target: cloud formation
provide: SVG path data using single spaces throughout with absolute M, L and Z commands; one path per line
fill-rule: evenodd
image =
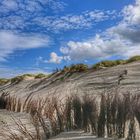
M 82 61 L 80 60 L 95 59 L 100 59 L 108 57 L 114 55 L 122 55 L 120 54 L 125 53 L 126 49 L 127 48 L 123 47 L 123 41 L 118 38 L 117 38 L 113 40 L 109 40 L 101 37 L 102 36 L 96 35 L 95 37 L 87 41 L 83 42 L 79 42 L 69 41 L 66 48 L 62 46 L 60 51 L 64 54 L 70 56 L 71 60 Z
M 35 32 L 39 31 L 41 32 L 45 32 L 50 31 L 54 33 L 55 32 L 77 29 L 89 28 L 90 27 L 99 22 L 109 19 L 114 13 L 114 11 L 103 11 L 99 10 L 87 11 L 82 12 L 79 14 L 62 14 L 64 15 L 55 14 L 55 12 L 64 10 L 65 6 L 67 5 L 59 0 L 38 0 L 34 1 L 24 0 L 25 1 L 17 0 L 2 0 L 0 3 L 0 29 L 7 30 L 17 30 L 21 31 L 28 30 Z M 49 15 L 48 13 L 53 13 Z
M 53 63 L 57 64 L 62 63 L 60 62 L 64 59 L 63 58 L 62 56 L 58 56 L 55 52 L 52 52 L 50 55 L 50 61 L 49 59 L 48 63 Z
M 36 63 L 37 67 L 40 63 L 50 63 L 59 64 L 63 61 L 62 60 L 66 59 L 64 57 L 60 56 L 58 56 L 55 52 L 51 52 L 50 55 L 50 59 L 48 60 L 42 57 L 41 56 L 36 59 Z
M 53 13 L 53 14 L 58 12 L 64 9 L 66 5 L 66 4 L 62 2 L 59 0 L 37 0 L 33 1 L 27 0 L 22 1 L 20 0 L 1 0 L 0 3 L 0 29 L 3 30 L 16 30 L 20 31 L 29 30 L 36 31 L 38 25 L 34 25 L 37 23 L 33 23 L 34 18 L 37 17 L 43 17 L 49 14 L 48 13 Z M 34 27 L 32 26 L 36 26 L 36 28 Z
M 36 48 L 43 47 L 47 47 L 50 42 L 50 41 L 49 37 L 40 35 L 32 34 L 22 34 L 14 33 L 10 31 L 7 31 L 4 30 L 0 31 L 0 61 L 5 61 L 7 57 L 15 51 L 18 50 L 24 50 Z
M 113 56 L 128 57 L 135 55 L 139 55 L 140 53 L 140 9 L 140 0 L 136 0 L 136 1 L 135 5 L 129 5 L 125 7 L 124 8 L 122 11 L 123 15 L 123 19 L 119 24 L 108 29 L 106 31 L 99 34 L 96 34 L 96 36 L 91 38 L 86 41 L 77 42 L 73 41 L 70 41 L 68 42 L 66 47 L 61 47 L 60 50 L 63 54 L 70 57 L 71 59 L 76 60 L 96 59 L 108 58 Z
M 42 10 L 44 12 L 50 10 L 48 11 L 54 12 L 63 10 L 66 5 L 66 4 L 62 2 L 59 0 L 37 0 L 33 1 L 25 0 L 24 1 L 18 0 L 1 0 L 0 3 L 0 14 L 9 14 L 11 12 L 15 12 L 17 16 L 18 15 L 26 15 L 26 17 L 25 18 L 29 16 L 31 16 L 31 14 L 36 15 L 34 14 L 38 15 L 41 14 Z
M 47 46 L 49 42 L 50 37 L 44 37 L 44 35 L 40 35 L 44 32 L 46 32 L 50 31 L 54 33 L 57 32 L 69 30 L 83 29 L 90 28 L 92 25 L 105 20 L 109 19 L 110 16 L 113 15 L 114 11 L 110 12 L 111 11 L 102 11 L 98 10 L 81 12 L 81 13 L 76 15 L 72 14 L 68 14 L 61 16 L 57 14 L 55 15 L 54 13 L 58 11 L 62 11 L 65 7 L 67 5 L 59 0 L 38 0 L 34 1 L 24 0 L 25 1 L 17 0 L 3 0 L 1 1 L 0 2 L 0 39 L 1 37 L 0 44 L 0 61 L 5 61 L 9 55 L 13 53 L 17 50 L 23 50 L 42 47 Z M 49 62 L 56 63 L 60 63 L 63 59 L 67 59 L 68 57 L 61 58 L 61 56 L 57 56 L 53 51 L 50 55 L 50 59 Z M 48 11 L 52 13 L 53 13 L 53 16 L 48 16 Z M 40 34 L 36 34 L 39 30 Z M 35 34 L 31 34 L 32 31 Z
M 93 25 L 99 22 L 105 21 L 105 20 L 109 19 L 110 16 L 113 15 L 114 11 L 113 12 L 107 11 L 94 10 L 95 11 L 87 11 L 82 13 L 78 15 L 79 14 L 75 15 L 69 14 L 64 16 L 58 17 L 60 16 L 48 17 L 49 16 L 43 17 L 38 17 L 34 19 L 33 18 L 33 22 L 37 25 L 41 26 L 42 27 L 46 27 L 48 31 L 49 30 L 56 31 L 65 30 L 82 29 L 89 28 Z

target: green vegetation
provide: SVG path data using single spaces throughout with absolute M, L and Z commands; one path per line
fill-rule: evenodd
M 46 77 L 46 75 L 41 73 L 36 75 L 34 74 L 26 74 L 12 78 L 11 80 L 10 78 L 11 83 L 15 83 L 16 84 L 20 82 L 26 78 L 27 77 L 32 77 L 36 79 L 40 79 L 41 78 Z
M 10 80 L 12 84 L 13 83 L 18 83 L 25 79 L 27 77 L 35 77 L 35 75 L 33 74 L 26 74 L 22 75 L 15 77 Z
M 7 79 L 1 78 L 0 81 L 0 85 L 3 85 L 9 82 L 9 80 Z
M 93 69 L 97 70 L 105 67 L 111 67 L 119 65 L 122 65 L 130 63 L 137 61 L 139 61 L 140 60 L 140 56 L 135 56 L 133 57 L 132 57 L 126 60 L 113 60 L 115 61 L 111 60 L 108 60 L 102 61 L 94 65 L 93 64 Z
M 16 84 L 17 84 L 25 79 L 27 78 L 25 77 L 32 77 L 36 79 L 38 79 L 46 77 L 46 75 L 41 73 L 37 74 L 36 75 L 34 74 L 26 74 L 18 76 L 15 77 L 10 79 L 0 78 L 0 85 L 4 85 L 8 83 L 9 82 Z
M 69 73 L 78 72 L 83 72 L 88 70 L 88 66 L 85 64 L 74 64 L 68 67 L 66 65 L 62 71 L 63 72 L 71 72 Z
M 93 65 L 92 68 L 92 69 L 97 70 L 104 68 L 111 67 L 119 65 L 122 65 L 130 63 L 137 61 L 140 61 L 140 56 L 134 56 L 126 60 L 108 60 L 102 61 L 98 63 Z M 61 75 L 62 73 L 66 73 L 68 74 L 69 72 L 69 75 L 65 75 L 68 76 L 72 76 L 70 75 L 76 72 L 84 72 L 88 70 L 90 68 L 85 64 L 74 64 L 70 66 L 65 66 L 61 71 L 57 69 L 56 70 L 55 72 L 49 75 L 47 75 L 47 77 L 49 77 L 54 74 L 58 72 L 60 72 L 59 74 Z M 17 84 L 18 83 L 25 79 L 27 77 L 32 77 L 36 79 L 45 78 L 46 76 L 45 74 L 40 73 L 38 74 L 26 74 L 15 77 L 10 79 L 6 79 L 2 78 L 0 80 L 0 85 L 3 85 L 11 81 L 11 83 Z
M 35 79 L 45 78 L 47 76 L 44 74 L 40 73 L 36 75 L 35 74 Z
M 94 64 L 92 68 L 95 70 L 97 70 L 108 67 L 112 67 L 114 66 L 127 64 L 133 62 L 138 61 L 140 60 L 140 56 L 136 56 L 132 57 L 126 60 L 108 60 L 102 61 L 98 63 Z M 76 72 L 84 72 L 88 70 L 88 66 L 85 64 L 74 64 L 70 66 L 65 66 L 62 71 L 63 72 L 67 73 L 67 72 L 71 73 Z
M 107 61 L 102 61 L 94 65 L 93 64 L 93 69 L 99 69 L 105 67 L 111 67 L 116 66 L 121 64 L 125 64 L 126 62 L 126 60 L 115 60 L 113 61 L 109 60 L 105 60 Z
M 11 82 L 12 83 L 17 84 L 23 80 L 24 80 L 24 76 L 18 76 L 16 77 L 15 77 L 10 80 Z
M 136 56 L 129 58 L 126 63 L 131 63 L 132 62 L 139 61 L 140 60 L 140 56 Z

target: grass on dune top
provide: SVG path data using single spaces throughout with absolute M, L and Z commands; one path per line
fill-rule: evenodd
M 134 56 L 126 60 L 108 60 L 102 61 L 93 65 L 92 68 L 92 69 L 97 70 L 98 70 L 105 67 L 111 67 L 119 65 L 124 65 L 130 63 L 135 62 L 140 60 L 140 56 Z M 0 81 L 0 85 L 3 85 L 9 82 L 14 83 L 18 83 L 23 80 L 27 77 L 33 77 L 34 79 L 38 79 L 42 78 L 49 77 L 49 75 L 46 75 L 41 73 L 39 74 L 26 74 L 14 77 L 14 78 L 9 79 L 1 78 Z M 69 73 L 80 72 L 84 72 L 88 70 L 89 69 L 88 65 L 84 64 L 75 64 L 68 66 L 63 66 L 65 67 L 61 70 L 59 70 L 57 69 L 52 75 L 57 72 L 64 73 Z

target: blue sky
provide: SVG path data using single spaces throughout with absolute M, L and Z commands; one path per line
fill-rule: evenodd
M 89 65 L 105 59 L 115 59 L 126 58 L 140 54 L 140 38 L 139 40 L 140 32 L 140 0 L 95 0 L 31 0 L 33 1 L 25 0 L 1 0 L 0 3 L 0 77 L 12 77 L 19 74 L 28 73 L 41 73 L 39 72 L 49 73 L 57 68 L 61 68 L 65 65 L 69 65 L 75 63 L 85 63 Z

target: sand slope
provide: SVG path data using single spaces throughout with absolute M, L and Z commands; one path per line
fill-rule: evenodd
M 124 72 L 124 70 L 127 70 L 128 72 L 127 76 L 125 76 L 121 83 L 118 87 L 121 92 L 127 92 L 127 91 L 131 92 L 135 91 L 139 92 L 140 88 L 140 61 L 132 63 L 125 65 L 121 65 L 110 68 L 107 68 L 96 71 L 92 70 L 88 70 L 87 72 L 77 73 L 72 74 L 71 76 L 67 76 L 67 74 L 61 74 L 57 73 L 52 75 L 51 77 L 42 79 L 36 79 L 24 80 L 16 84 L 12 83 L 8 83 L 7 85 L 1 86 L 0 87 L 1 90 L 9 91 L 10 95 L 15 95 L 19 97 L 26 97 L 30 94 L 35 95 L 33 96 L 38 96 L 38 95 L 43 97 L 49 94 L 50 94 L 61 97 L 59 95 L 63 96 L 67 94 L 68 95 L 78 93 L 85 93 L 97 94 L 101 93 L 106 89 L 110 89 L 116 86 L 118 82 L 118 78 L 120 74 Z

